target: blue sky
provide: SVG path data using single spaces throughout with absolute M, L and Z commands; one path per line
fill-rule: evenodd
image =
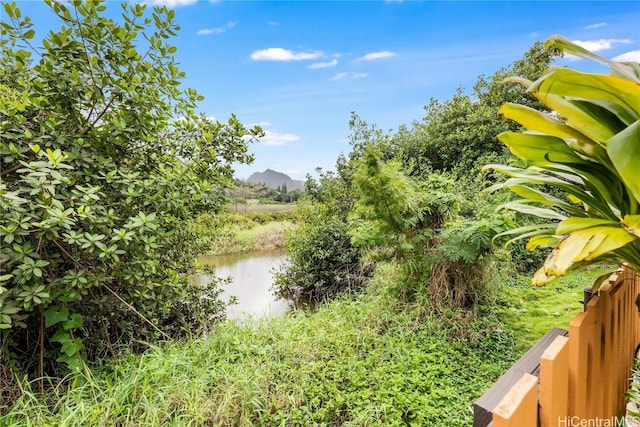
M 150 0 L 174 8 L 177 22 L 182 28 L 174 42 L 178 48 L 177 59 L 187 76 L 185 84 L 198 90 L 205 97 L 200 110 L 224 122 L 234 112 L 245 125 L 260 124 L 268 134 L 262 141 L 250 147 L 256 158 L 253 165 L 236 167 L 236 176 L 246 178 L 253 172 L 271 168 L 301 179 L 317 167 L 332 169 L 339 153 L 351 149 L 346 142 L 350 112 L 354 111 L 367 122 L 387 131 L 423 118 L 424 106 L 432 98 L 447 100 L 461 86 L 469 90 L 480 74 L 489 74 L 521 57 L 536 40 L 544 40 L 552 34 L 561 34 L 606 57 L 631 59 L 640 62 L 640 1 L 615 2 L 611 1 L 458 2 L 446 1 L 236 1 Z M 590 71 L 607 72 L 583 61 L 566 59 L 561 63 Z M 24 14 L 41 8 L 23 0 L 20 4 Z M 110 3 L 110 9 L 119 9 L 118 5 Z

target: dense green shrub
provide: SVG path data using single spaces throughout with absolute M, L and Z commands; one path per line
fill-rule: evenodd
M 362 264 L 360 250 L 352 244 L 347 232 L 348 228 L 347 216 L 352 208 L 354 200 L 354 189 L 351 183 L 351 170 L 344 157 L 339 157 L 337 164 L 337 172 L 321 173 L 318 181 L 308 177 L 306 184 L 306 198 L 298 203 L 298 226 L 289 232 L 287 244 L 288 262 L 284 264 L 275 276 L 275 288 L 280 295 L 314 301 L 321 301 L 345 290 L 358 288 L 363 285 L 371 271 L 371 266 Z
M 446 307 L 472 307 L 481 296 L 480 286 L 484 278 L 484 259 L 492 251 L 491 238 L 506 228 L 504 216 L 492 213 L 483 218 L 483 212 L 474 211 L 469 218 L 462 217 L 461 212 L 470 209 L 462 196 L 467 190 L 456 191 L 454 182 L 445 175 L 433 174 L 425 180 L 419 181 L 404 174 L 398 161 L 381 161 L 381 153 L 372 144 L 365 147 L 362 157 L 355 163 L 354 182 L 361 194 L 349 216 L 349 231 L 353 244 L 367 250 L 370 257 L 379 260 L 391 260 L 401 265 L 404 272 L 403 286 L 397 292 L 405 298 L 419 296 L 426 297 L 431 306 L 439 310 Z
M 287 247 L 287 261 L 276 275 L 275 286 L 279 295 L 294 299 L 310 300 L 315 302 L 324 300 L 346 290 L 359 288 L 368 274 L 368 268 L 360 264 L 361 254 L 359 249 L 351 244 L 347 231 L 348 227 L 347 222 L 327 212 L 320 213 L 323 208 L 318 205 L 306 208 L 310 210 L 305 217 L 305 221 L 291 231 L 288 236 Z
M 172 54 L 177 50 L 167 41 L 177 30 L 172 11 L 159 7 L 149 14 L 142 3 L 123 4 L 120 22 L 105 16 L 106 5 L 100 2 L 47 2 L 51 13 L 62 25 L 44 36 L 41 48 L 31 45 L 36 31 L 13 3 L 4 3 L 0 57 L 0 210 L 0 319 L 2 364 L 11 357 L 21 369 L 41 375 L 61 373 L 59 362 L 79 370 L 84 359 L 98 359 L 121 345 L 162 336 L 175 336 L 206 324 L 220 307 L 215 302 L 216 286 L 203 290 L 210 299 L 203 299 L 185 277 L 200 248 L 185 223 L 200 211 L 222 209 L 223 187 L 231 178 L 233 162 L 250 162 L 245 139 L 259 134 L 259 129 L 248 131 L 233 116 L 227 123 L 213 122 L 195 113 L 197 102 L 202 99 L 194 90 L 179 88 L 184 74 L 178 70 Z

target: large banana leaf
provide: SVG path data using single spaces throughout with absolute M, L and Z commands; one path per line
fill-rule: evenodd
M 503 237 L 515 235 L 516 236 L 505 243 L 507 247 L 513 243 L 534 236 L 553 236 L 556 228 L 555 224 L 550 224 L 545 223 L 541 224 L 533 224 L 516 228 L 514 229 L 504 231 L 496 235 L 492 240 L 493 241 L 499 240 Z
M 584 211 L 574 205 L 542 191 L 525 185 L 516 184 L 508 187 L 512 192 L 531 201 L 550 206 L 555 206 L 572 215 L 580 217 L 585 215 Z
M 505 103 L 500 109 L 498 113 L 504 117 L 517 122 L 525 128 L 537 132 L 559 138 L 572 138 L 584 140 L 588 140 L 592 145 L 594 142 L 588 139 L 584 134 L 569 126 L 562 121 L 557 119 L 546 113 L 541 112 L 530 107 L 511 103 Z
M 510 210 L 526 214 L 533 215 L 540 218 L 559 220 L 563 220 L 567 218 L 566 215 L 560 213 L 552 209 L 538 207 L 532 204 L 533 202 L 527 199 L 521 199 L 519 200 L 511 201 L 498 206 L 497 209 L 502 210 Z
M 549 185 L 557 188 L 567 193 L 587 206 L 589 211 L 593 212 L 597 212 L 599 216 L 607 218 L 616 218 L 617 214 L 607 202 L 598 196 L 597 192 L 587 191 L 582 187 L 583 181 L 576 177 L 578 179 L 573 179 L 566 174 L 547 169 L 545 173 L 541 173 L 543 169 L 532 167 L 525 169 L 500 165 L 487 165 L 482 169 L 493 169 L 505 175 L 513 177 L 502 183 L 495 184 L 485 190 L 489 192 L 504 188 L 508 188 L 512 185 L 526 183 L 536 185 Z
M 575 129 L 577 129 L 591 140 L 601 145 L 619 131 L 619 126 L 609 123 L 605 121 L 601 121 L 599 117 L 595 117 L 578 103 L 573 100 L 557 95 L 545 92 L 531 92 L 537 99 L 565 120 L 565 123 Z M 590 157 L 596 157 L 598 152 L 588 153 Z
M 573 43 L 561 35 L 552 35 L 545 43 L 545 47 L 555 46 L 557 48 L 569 54 L 586 59 L 589 59 L 610 67 L 612 75 L 625 78 L 635 82 L 640 83 L 640 64 L 634 63 L 624 63 L 613 61 L 595 54 Z
M 574 231 L 562 240 L 558 244 L 546 260 L 544 265 L 532 280 L 535 285 L 542 285 L 558 277 L 564 276 L 571 267 L 584 261 L 592 261 L 603 255 L 611 254 L 615 250 L 635 240 L 637 238 L 619 226 L 610 226 L 606 225 L 587 228 Z
M 571 149 L 563 139 L 553 136 L 537 134 L 509 132 L 505 132 L 498 135 L 498 139 L 506 145 L 514 155 L 522 159 L 529 164 L 538 166 L 549 165 L 555 163 L 584 163 L 589 162 Z
M 559 235 L 563 235 L 572 233 L 579 230 L 599 226 L 610 226 L 614 227 L 619 226 L 618 222 L 605 219 L 595 218 L 578 218 L 572 217 L 564 220 L 559 223 L 556 228 L 556 233 Z
M 561 68 L 543 77 L 532 84 L 527 91 L 533 94 L 539 93 L 543 96 L 548 94 L 561 96 L 567 98 L 607 101 L 621 106 L 629 110 L 630 114 L 635 113 L 636 119 L 640 118 L 640 84 L 621 77 L 584 73 L 568 69 Z
M 613 137 L 608 142 L 607 152 L 618 173 L 622 178 L 627 188 L 634 198 L 636 207 L 640 201 L 640 123 L 638 121 Z

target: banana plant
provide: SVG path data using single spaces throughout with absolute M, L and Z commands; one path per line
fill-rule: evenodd
M 554 68 L 534 82 L 517 77 L 506 80 L 521 84 L 548 110 L 540 111 L 518 104 L 504 104 L 499 111 L 501 115 L 520 124 L 525 131 L 501 133 L 498 137 L 512 153 L 526 163 L 526 168 L 491 164 L 484 167 L 508 176 L 506 181 L 494 185 L 486 190 L 509 189 L 520 198 L 498 207 L 535 216 L 540 219 L 538 223 L 506 231 L 495 237 L 509 236 L 508 244 L 521 239 L 528 239 L 527 248 L 533 250 L 543 247 L 553 248 L 543 266 L 533 275 L 533 285 L 544 285 L 576 269 L 598 262 L 625 262 L 631 268 L 640 271 L 640 64 L 615 62 L 588 51 L 557 34 L 547 40 L 545 46 L 554 46 L 571 55 L 597 61 L 610 67 L 610 75 L 586 73 L 566 68 Z

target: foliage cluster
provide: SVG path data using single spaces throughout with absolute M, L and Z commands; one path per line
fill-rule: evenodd
M 482 295 L 481 284 L 494 236 L 521 223 L 522 218 L 511 212 L 494 212 L 495 206 L 509 200 L 503 195 L 481 195 L 481 190 L 494 181 L 496 177 L 480 173 L 486 159 L 506 159 L 506 151 L 494 137 L 500 132 L 518 127 L 498 117 L 498 109 L 502 103 L 513 100 L 537 104 L 522 88 L 500 85 L 505 76 L 523 74 L 530 76 L 540 75 L 558 53 L 557 49 L 546 49 L 537 42 L 523 58 L 489 78 L 480 76 L 472 95 L 464 95 L 461 90 L 449 101 L 442 103 L 432 100 L 423 121 L 414 123 L 411 127 L 403 126 L 394 134 L 387 134 L 352 113 L 350 134 L 351 153 L 338 159 L 335 173 L 323 173 L 318 181 L 308 180 L 306 189 L 309 196 L 305 209 L 307 219 L 291 237 L 291 262 L 278 277 L 277 285 L 289 289 L 299 283 L 302 289 L 318 294 L 318 287 L 331 287 L 331 295 L 348 283 L 327 280 L 327 270 L 340 279 L 343 271 L 359 272 L 357 267 L 371 261 L 392 260 L 405 266 L 405 281 L 398 293 L 405 296 L 426 295 L 433 306 L 440 308 L 459 305 L 472 306 Z M 512 254 L 520 265 L 528 267 L 530 255 L 521 250 Z M 339 233 L 348 233 L 350 242 L 340 237 Z M 345 259 L 351 253 L 358 256 Z
M 389 284 L 397 282 L 403 273 L 398 267 L 385 262 L 365 291 L 353 296 L 340 296 L 311 313 L 302 311 L 246 325 L 220 321 L 211 337 L 180 341 L 153 348 L 141 355 L 132 355 L 95 372 L 65 394 L 53 389 L 44 401 L 25 384 L 25 392 L 9 414 L 0 419 L 0 425 L 114 425 L 129 426 L 192 425 L 424 425 L 469 426 L 472 422 L 471 405 L 521 354 L 546 332 L 538 324 L 565 327 L 581 306 L 578 301 L 582 286 L 600 273 L 595 271 L 563 279 L 547 288 L 532 288 L 526 275 L 514 276 L 510 270 L 498 270 L 497 283 L 504 283 L 492 304 L 477 306 L 480 315 L 461 323 L 462 310 L 448 310 L 436 316 L 419 304 L 400 301 L 390 290 Z M 554 310 L 545 309 L 561 296 Z
M 394 269 L 387 265 L 369 289 L 357 295 L 339 297 L 311 313 L 300 311 L 289 316 L 267 319 L 249 325 L 221 321 L 209 338 L 173 343 L 118 362 L 94 374 L 88 381 L 59 396 L 52 395 L 53 406 L 28 392 L 1 422 L 13 425 L 91 425 L 112 424 L 125 426 L 168 425 L 408 425 L 437 425 L 464 426 L 471 424 L 471 403 L 519 356 L 514 350 L 514 336 L 489 312 L 482 320 L 468 324 L 467 337 L 457 343 L 449 337 L 458 331 L 438 326 L 439 317 L 424 319 L 422 311 L 412 309 L 387 292 L 387 283 L 398 279 Z
M 492 189 L 508 188 L 521 198 L 504 204 L 504 208 L 534 216 L 538 222 L 509 231 L 504 235 L 516 235 L 515 240 L 529 238 L 527 249 L 546 247 L 554 249 L 533 279 L 534 284 L 545 284 L 575 269 L 599 262 L 624 261 L 640 271 L 640 176 L 636 168 L 640 161 L 640 64 L 615 62 L 595 55 L 559 36 L 554 36 L 546 43 L 578 56 L 596 60 L 611 67 L 611 75 L 584 73 L 568 69 L 556 69 L 544 75 L 534 82 L 521 78 L 516 79 L 546 107 L 541 111 L 524 105 L 508 103 L 501 107 L 500 113 L 522 125 L 526 132 L 503 132 L 498 137 L 512 152 L 526 163 L 526 167 L 491 165 L 487 167 L 509 176 L 506 182 L 495 185 Z M 548 189 L 560 190 L 561 198 Z
M 215 284 L 197 291 L 185 278 L 200 248 L 185 225 L 197 212 L 222 210 L 223 186 L 230 182 L 233 162 L 250 162 L 245 141 L 261 134 L 259 128 L 248 130 L 233 116 L 227 123 L 213 122 L 194 111 L 201 96 L 191 89 L 183 90 L 179 86 L 184 74 L 178 70 L 172 54 L 177 50 L 168 41 L 178 30 L 173 11 L 161 7 L 149 12 L 142 3 L 123 4 L 119 22 L 105 16 L 106 5 L 100 2 L 46 3 L 61 25 L 44 36 L 39 47 L 32 45 L 36 31 L 14 3 L 4 3 L 0 45 L 0 209 L 0 328 L 1 332 L 0 353 L 3 365 L 11 358 L 22 371 L 53 374 L 64 372 L 57 362 L 79 371 L 85 358 L 95 360 L 114 353 L 119 346 L 198 329 L 220 311 Z
M 362 287 L 372 271 L 372 265 L 364 261 L 362 251 L 353 245 L 348 234 L 348 215 L 352 208 L 355 200 L 351 166 L 344 156 L 339 156 L 336 165 L 336 172 L 318 170 L 319 176 L 317 181 L 308 175 L 305 184 L 305 196 L 298 203 L 298 212 L 297 227 L 291 230 L 287 238 L 287 247 L 288 260 L 276 274 L 274 286 L 279 294 L 286 297 L 316 302 L 333 297 L 343 291 L 356 289 Z

